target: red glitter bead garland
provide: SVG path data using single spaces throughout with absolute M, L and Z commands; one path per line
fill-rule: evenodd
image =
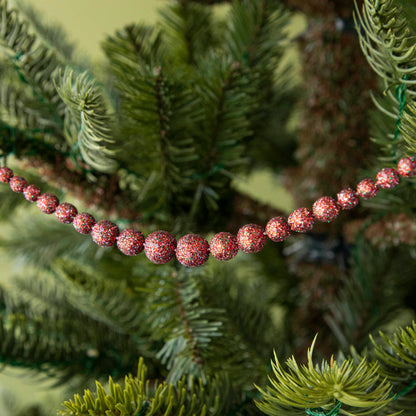
M 51 214 L 55 211 L 59 204 L 59 200 L 54 194 L 50 193 L 45 193 L 38 197 L 37 202 L 37 206 L 43 213 L 47 214 Z
M 41 193 L 40 188 L 32 184 L 26 186 L 23 191 L 23 194 L 26 200 L 30 202 L 34 202 L 37 201 L 38 198 Z
M 176 242 L 175 238 L 169 233 L 165 231 L 155 231 L 148 235 L 145 240 L 144 247 L 144 251 L 147 258 L 151 261 L 156 264 L 164 264 L 170 261 L 175 256 Z
M 124 254 L 130 256 L 135 256 L 142 252 L 144 248 L 145 237 L 141 232 L 133 229 L 124 229 L 117 238 L 117 246 L 120 251 Z
M 364 199 L 369 199 L 374 198 L 377 194 L 379 190 L 379 189 L 375 181 L 369 178 L 366 178 L 359 182 L 357 186 L 357 194 Z
M 73 222 L 74 217 L 76 216 L 78 212 L 75 206 L 69 203 L 65 202 L 61 204 L 56 208 L 55 214 L 58 220 L 59 221 L 63 223 L 69 224 Z
M 348 210 L 353 208 L 358 205 L 359 201 L 359 198 L 356 192 L 351 188 L 346 188 L 338 193 L 337 196 L 337 201 L 341 208 L 345 210 Z
M 115 244 L 117 236 L 119 235 L 119 229 L 117 225 L 110 221 L 106 220 L 102 220 L 93 226 L 91 233 L 93 241 L 98 245 L 102 247 L 110 247 Z
M 407 157 L 402 159 L 398 162 L 397 171 L 401 177 L 410 177 L 415 175 L 416 173 L 416 161 L 414 157 Z
M 313 203 L 313 214 L 316 220 L 323 222 L 327 222 L 327 223 L 331 222 L 337 218 L 339 214 L 340 208 L 339 204 L 331 197 L 327 196 L 323 196 Z
M 176 252 L 176 257 L 181 264 L 188 267 L 197 267 L 202 265 L 208 260 L 210 247 L 206 239 L 199 235 L 195 234 L 188 234 L 179 239 L 177 243 Z
M 236 256 L 239 250 L 238 246 L 237 239 L 234 235 L 228 232 L 220 232 L 213 236 L 210 242 L 210 251 L 212 256 L 221 261 L 229 260 Z
M 14 176 L 13 172 L 10 168 L 6 167 L 1 167 L 0 170 L 0 182 L 5 183 L 9 183 L 10 179 Z
M 281 242 L 285 240 L 290 234 L 290 228 L 285 217 L 280 216 L 270 219 L 266 226 L 265 231 L 266 235 L 274 242 Z
M 298 232 L 305 233 L 309 231 L 313 228 L 314 222 L 315 222 L 313 214 L 309 209 L 303 207 L 297 209 L 290 214 L 288 218 L 288 223 L 292 231 Z
M 398 173 L 395 169 L 391 168 L 384 168 L 378 172 L 376 176 L 377 182 L 376 181 L 377 186 L 383 189 L 390 189 L 398 185 L 400 181 L 400 177 Z
M 22 193 L 24 189 L 27 185 L 27 182 L 23 177 L 19 176 L 13 176 L 9 181 L 10 188 L 15 192 L 18 193 Z
M 73 225 L 76 231 L 80 233 L 85 235 L 90 233 L 91 232 L 93 227 L 96 223 L 96 220 L 91 214 L 84 212 L 76 215 L 73 220 Z
M 239 229 L 237 236 L 237 240 L 238 246 L 240 250 L 246 253 L 256 253 L 260 251 L 264 246 L 266 242 L 266 238 L 265 231 L 260 225 L 254 224 L 248 224 Z

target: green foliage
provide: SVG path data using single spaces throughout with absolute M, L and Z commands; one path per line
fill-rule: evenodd
M 256 403 L 265 414 L 278 416 L 289 415 L 300 415 L 313 409 L 322 413 L 330 411 L 336 407 L 340 408 L 340 414 L 355 416 L 375 413 L 391 402 L 393 398 L 390 393 L 392 387 L 388 381 L 382 378 L 378 372 L 379 365 L 375 363 L 368 363 L 364 357 L 358 364 L 352 358 L 339 363 L 332 358 L 330 362 L 323 360 L 321 364 L 314 364 L 312 355 L 316 337 L 307 355 L 307 364 L 298 364 L 293 356 L 286 361 L 287 371 L 283 368 L 276 356 L 272 363 L 273 375 L 269 377 L 271 385 L 266 391 L 259 388 L 263 396 L 263 400 Z
M 85 416 L 94 416 L 105 415 L 109 416 L 160 415 L 173 416 L 177 415 L 190 416 L 220 415 L 225 404 L 223 398 L 227 396 L 227 382 L 218 378 L 209 379 L 206 386 L 201 379 L 196 379 L 192 377 L 183 378 L 175 385 L 166 382 L 162 383 L 147 379 L 147 369 L 141 357 L 139 361 L 137 377 L 126 376 L 124 389 L 110 378 L 109 383 L 109 394 L 99 382 L 96 383 L 97 389 L 95 395 L 86 389 L 83 397 L 75 395 L 74 399 L 63 403 L 66 410 L 60 411 L 60 415 Z

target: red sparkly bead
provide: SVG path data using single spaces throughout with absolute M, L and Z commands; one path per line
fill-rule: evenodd
M 374 180 L 367 178 L 359 182 L 357 186 L 357 191 L 358 195 L 364 199 L 369 199 L 374 198 L 377 194 L 379 190 L 377 185 Z
M 237 238 L 233 234 L 226 232 L 220 232 L 213 236 L 210 242 L 210 249 L 211 255 L 217 259 L 222 261 L 226 260 L 230 260 L 231 258 L 235 257 L 238 252 L 238 247 Z
M 77 231 L 82 234 L 89 234 L 92 230 L 93 227 L 96 223 L 95 219 L 91 214 L 84 212 L 76 215 L 73 220 L 73 225 L 76 231 Z
M 117 225 L 110 221 L 106 220 L 102 220 L 93 226 L 91 234 L 94 242 L 98 245 L 102 247 L 109 247 L 115 244 L 117 236 L 119 235 L 119 229 Z
M 280 216 L 270 219 L 266 226 L 265 230 L 266 234 L 272 241 L 276 242 L 280 242 L 285 240 L 290 234 L 290 228 L 285 217 Z
M 398 173 L 395 169 L 391 168 L 384 168 L 378 172 L 376 176 L 377 181 L 376 184 L 381 188 L 386 189 L 390 189 L 398 185 L 400 181 L 400 178 Z
M 266 242 L 266 238 L 265 231 L 261 226 L 254 224 L 248 224 L 240 228 L 237 234 L 237 241 L 239 249 L 246 253 L 256 253 L 260 251 L 264 246 Z
M 181 264 L 188 267 L 197 267 L 202 265 L 208 260 L 209 254 L 209 245 L 206 239 L 199 235 L 195 234 L 188 234 L 179 239 L 176 249 L 176 257 Z
M 26 200 L 30 201 L 28 202 L 36 202 L 41 192 L 39 188 L 39 187 L 36 186 L 32 184 L 27 186 L 26 186 L 23 191 L 23 194 Z
M 9 180 L 10 187 L 13 191 L 19 193 L 23 192 L 24 188 L 27 186 L 27 182 L 23 177 L 19 176 L 14 176 Z
M 43 212 L 47 214 L 51 214 L 55 211 L 59 204 L 59 200 L 54 194 L 50 193 L 45 193 L 38 197 L 37 202 L 37 207 Z
M 315 219 L 324 222 L 331 222 L 337 218 L 339 214 L 340 208 L 337 202 L 333 198 L 328 196 L 324 196 L 315 201 L 312 208 Z
M 345 189 L 340 191 L 337 195 L 337 200 L 342 209 L 347 210 L 351 209 L 357 206 L 359 202 L 359 198 L 356 192 L 351 188 L 347 188 Z
M 5 183 L 9 183 L 10 179 L 14 176 L 13 173 L 13 172 L 10 168 L 6 167 L 1 167 L 0 170 L 0 182 Z
M 145 239 L 143 234 L 139 231 L 132 229 L 124 229 L 117 238 L 117 246 L 120 251 L 124 254 L 130 256 L 134 256 L 138 254 L 143 251 Z
M 76 216 L 78 212 L 76 207 L 69 203 L 65 202 L 61 204 L 56 208 L 55 214 L 58 220 L 59 221 L 63 223 L 69 224 L 73 222 L 74 217 Z
M 168 262 L 175 256 L 176 242 L 175 238 L 169 233 L 165 231 L 155 231 L 148 235 L 145 240 L 144 249 L 146 257 L 151 261 L 156 264 L 163 264 Z
M 315 222 L 313 214 L 309 209 L 303 207 L 297 209 L 290 214 L 288 218 L 288 223 L 292 231 L 300 232 L 305 233 L 309 231 L 313 228 L 314 222 Z
M 414 157 L 407 157 L 402 159 L 398 162 L 397 169 L 398 173 L 403 177 L 410 177 L 416 174 L 416 161 Z

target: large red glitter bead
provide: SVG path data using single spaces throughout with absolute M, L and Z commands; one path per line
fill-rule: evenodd
M 397 172 L 403 177 L 410 177 L 415 175 L 416 173 L 416 161 L 414 157 L 408 157 L 401 159 L 398 163 L 397 168 Z
M 144 249 L 146 257 L 151 261 L 156 264 L 164 264 L 168 262 L 175 256 L 176 242 L 175 238 L 169 233 L 165 231 L 155 231 L 148 235 L 145 240 Z
M 102 220 L 93 226 L 91 234 L 93 241 L 98 245 L 102 247 L 109 247 L 115 244 L 117 236 L 119 235 L 119 229 L 117 225 L 110 221 L 106 220 Z
M 208 260 L 209 254 L 209 245 L 206 239 L 199 235 L 195 234 L 188 234 L 179 239 L 177 243 L 176 252 L 176 257 L 181 264 L 188 267 L 197 267 L 202 265 Z
M 9 183 L 10 180 L 13 176 L 13 172 L 10 168 L 6 167 L 1 167 L 0 170 L 0 182 L 5 183 Z
M 298 232 L 305 233 L 309 231 L 313 228 L 314 222 L 315 222 L 313 214 L 310 210 L 304 207 L 302 207 L 297 209 L 290 214 L 288 218 L 288 223 L 292 231 Z
M 232 234 L 228 232 L 220 232 L 213 236 L 210 242 L 210 249 L 211 255 L 217 259 L 222 261 L 229 260 L 236 256 L 238 252 L 238 247 L 237 238 Z
M 265 230 L 266 234 L 272 241 L 276 242 L 280 242 L 285 240 L 290 234 L 290 228 L 285 217 L 280 216 L 270 219 L 266 226 Z
M 339 204 L 333 198 L 328 196 L 324 196 L 315 201 L 312 208 L 313 214 L 316 220 L 324 222 L 331 222 L 337 218 L 339 214 L 340 208 Z
M 51 214 L 55 211 L 59 204 L 59 200 L 54 194 L 50 193 L 45 193 L 38 197 L 37 202 L 37 207 L 43 212 L 47 214 Z
M 69 203 L 65 202 L 61 204 L 56 208 L 55 214 L 58 220 L 59 221 L 63 223 L 69 224 L 73 222 L 74 217 L 76 216 L 78 212 L 76 207 Z
M 391 168 L 384 168 L 378 172 L 376 176 L 377 181 L 376 183 L 378 187 L 385 189 L 390 189 L 398 185 L 400 181 L 400 177 L 398 173 L 395 169 Z
M 26 200 L 30 201 L 28 202 L 33 202 L 37 201 L 38 198 L 41 193 L 40 188 L 35 185 L 31 184 L 26 186 L 23 191 L 23 194 Z
M 374 180 L 370 179 L 371 178 L 366 178 L 359 182 L 357 186 L 357 191 L 358 195 L 364 199 L 369 199 L 374 198 L 377 194 L 379 190 L 377 185 Z
M 337 201 L 339 205 L 340 205 L 342 209 L 347 210 L 351 209 L 357 206 L 359 202 L 359 198 L 356 192 L 351 188 L 347 188 L 342 190 L 337 194 Z
M 91 214 L 84 212 L 76 215 L 73 220 L 73 225 L 76 231 L 77 231 L 82 234 L 89 234 L 92 230 L 93 227 L 96 223 L 95 219 Z
M 24 188 L 27 186 L 27 182 L 23 177 L 19 176 L 15 176 L 11 178 L 9 182 L 10 188 L 15 192 L 19 193 L 23 192 Z
M 240 250 L 246 253 L 256 253 L 260 251 L 264 246 L 266 242 L 266 238 L 265 231 L 260 225 L 254 224 L 248 224 L 240 228 L 237 234 L 237 240 L 238 246 Z
M 117 238 L 117 246 L 120 251 L 124 254 L 128 256 L 134 256 L 138 254 L 143 251 L 144 247 L 145 238 L 143 234 L 139 231 L 132 229 L 124 229 Z

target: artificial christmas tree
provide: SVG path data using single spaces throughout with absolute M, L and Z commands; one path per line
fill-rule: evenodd
M 0 359 L 4 364 L 51 376 L 56 383 L 67 387 L 67 399 L 58 411 L 62 415 L 327 415 L 391 414 L 404 408 L 407 415 L 416 410 L 414 379 L 416 354 L 414 317 L 416 287 L 412 232 L 416 165 L 414 159 L 416 114 L 414 96 L 416 48 L 414 7 L 403 8 L 394 0 L 365 0 L 355 11 L 356 30 L 348 34 L 349 49 L 343 50 L 344 40 L 321 32 L 339 15 L 343 18 L 354 11 L 347 2 L 310 2 L 306 13 L 322 13 L 322 4 L 331 3 L 331 18 L 308 30 L 309 45 L 326 40 L 312 55 L 320 62 L 320 53 L 336 48 L 335 57 L 355 56 L 359 44 L 372 72 L 353 86 L 360 92 L 355 110 L 353 88 L 345 101 L 329 87 L 321 95 L 335 100 L 309 130 L 312 113 L 300 112 L 299 134 L 343 131 L 333 139 L 337 144 L 360 131 L 360 141 L 350 146 L 354 154 L 320 146 L 322 134 L 309 143 L 306 154 L 300 140 L 298 158 L 303 167 L 317 166 L 311 155 L 318 146 L 321 166 L 303 173 L 302 185 L 290 187 L 304 204 L 286 216 L 238 194 L 233 187 L 233 177 L 276 160 L 276 174 L 295 163 L 293 136 L 281 114 L 289 115 L 299 91 L 290 82 L 290 72 L 279 67 L 288 42 L 289 8 L 304 3 L 272 0 L 234 0 L 223 17 L 214 14 L 210 1 L 173 1 L 161 11 L 161 21 L 153 26 L 130 24 L 102 42 L 107 61 L 99 70 L 77 60 L 70 45 L 59 31 L 41 23 L 32 10 L 0 0 L 0 30 L 1 54 L 0 115 L 1 131 L 0 214 L 5 226 L 0 245 L 21 263 L 19 275 L 1 289 Z M 310 83 L 305 75 L 305 88 L 318 97 L 325 82 Z M 372 90 L 375 106 L 364 100 L 379 80 L 384 97 Z M 348 73 L 361 80 L 357 67 L 342 68 L 341 81 Z M 408 225 L 410 236 L 398 229 L 385 230 L 398 221 Z M 329 85 L 338 80 L 334 69 Z M 309 74 L 319 69 L 309 64 Z M 355 212 L 354 222 L 345 212 Z M 321 108 L 314 100 L 313 112 Z

